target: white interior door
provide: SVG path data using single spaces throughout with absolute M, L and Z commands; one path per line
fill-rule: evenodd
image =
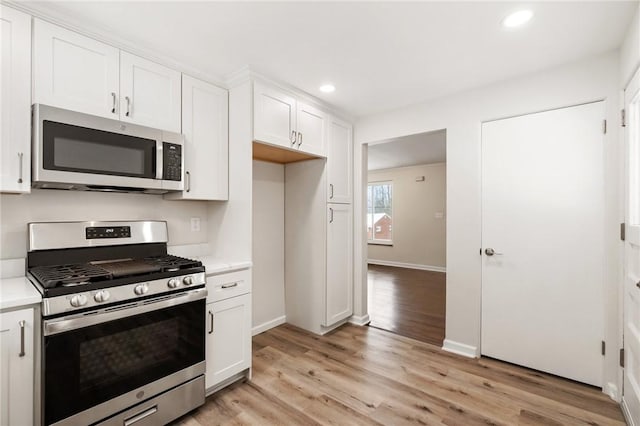
M 603 336 L 603 173 L 603 101 L 490 122 L 482 124 L 482 354 L 492 357 L 601 387 L 602 377 L 601 343 Z
M 623 407 L 632 425 L 640 425 L 640 69 L 625 91 L 625 109 L 628 115 L 626 131 L 626 153 L 627 163 L 626 172 L 626 224 L 624 282 L 624 344 L 625 358 L 623 392 Z

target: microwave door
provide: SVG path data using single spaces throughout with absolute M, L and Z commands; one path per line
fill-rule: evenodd
M 47 188 L 47 184 L 67 185 L 67 189 L 103 189 L 108 188 L 130 190 L 161 189 L 162 157 L 157 154 L 162 148 L 162 131 L 123 123 L 111 120 L 36 104 L 34 108 L 34 145 L 33 176 L 34 186 Z

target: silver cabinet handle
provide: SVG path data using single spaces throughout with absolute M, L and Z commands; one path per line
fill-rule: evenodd
M 225 284 L 220 287 L 223 289 L 233 288 L 238 286 L 238 282 L 236 282 L 229 284 Z
M 18 153 L 19 161 L 19 176 L 17 182 L 19 183 L 23 183 L 23 153 L 21 152 Z
M 333 184 L 330 184 L 330 197 L 328 198 L 333 199 L 334 195 L 334 188 Z
M 137 414 L 124 421 L 124 426 L 130 426 L 136 423 L 141 420 L 150 416 L 157 412 L 158 410 L 156 405 Z
M 115 92 L 111 92 L 112 100 L 112 107 L 111 112 L 115 114 L 116 112 L 116 94 Z
M 186 192 L 190 192 L 190 172 L 188 171 L 185 172 L 186 176 L 186 186 L 187 184 Z
M 334 212 L 333 208 L 329 208 L 330 212 L 330 218 L 329 223 L 332 223 L 334 219 Z
M 214 315 L 211 310 L 208 313 L 210 317 L 210 328 L 208 334 L 212 334 L 214 329 Z
M 299 140 L 298 145 L 299 148 L 302 143 L 302 133 L 298 132 L 298 134 L 297 132 Z
M 127 117 L 130 116 L 131 99 L 127 96 L 125 98 L 127 105 L 126 115 Z
M 295 130 L 292 130 L 290 139 L 291 141 L 292 146 L 295 146 L 297 139 L 297 135 Z
M 487 248 L 486 250 L 485 248 L 485 253 L 487 256 L 502 255 L 504 254 L 502 253 L 497 252 L 492 248 Z
M 25 355 L 25 322 L 26 321 L 23 320 L 19 321 L 20 331 L 20 350 L 19 357 L 24 357 Z

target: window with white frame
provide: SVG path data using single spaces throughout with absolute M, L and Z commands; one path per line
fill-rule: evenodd
M 367 226 L 368 242 L 374 244 L 392 244 L 392 213 L 393 187 L 392 182 L 376 182 L 368 184 L 367 211 Z

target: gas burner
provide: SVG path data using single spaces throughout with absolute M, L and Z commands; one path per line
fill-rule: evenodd
M 108 280 L 112 278 L 112 274 L 100 267 L 86 263 L 82 264 L 58 265 L 31 267 L 29 271 L 45 288 L 50 288 L 58 286 L 74 286 L 96 281 Z

